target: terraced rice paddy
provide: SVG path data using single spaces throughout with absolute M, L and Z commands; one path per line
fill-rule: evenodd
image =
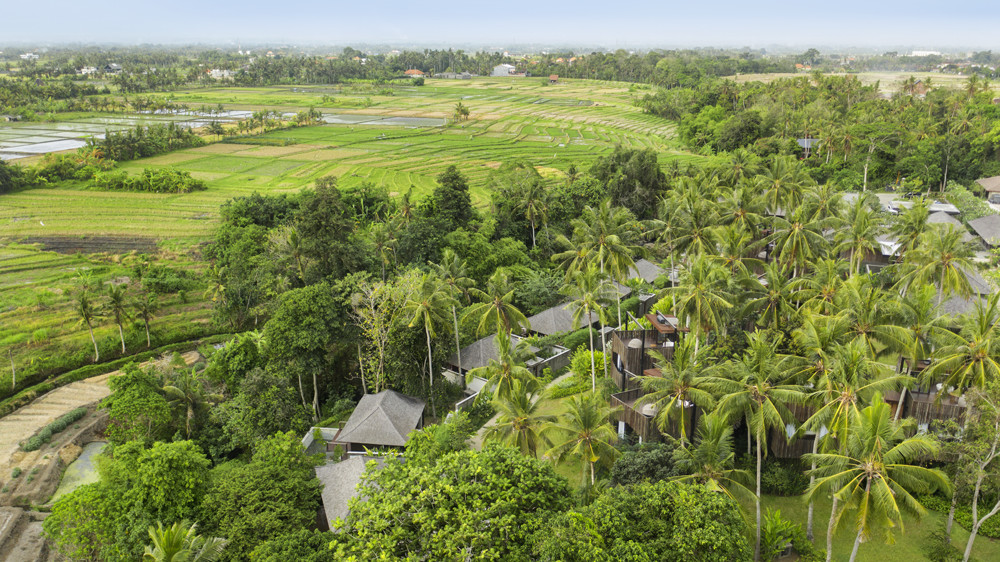
M 314 106 L 324 114 L 327 124 L 274 131 L 263 136 L 279 146 L 219 142 L 120 165 L 132 174 L 153 166 L 186 170 L 209 185 L 206 191 L 175 195 L 95 191 L 83 182 L 72 182 L 0 196 L 0 353 L 6 358 L 8 348 L 22 361 L 69 349 L 79 352 L 91 345 L 85 328 L 77 323 L 72 304 L 79 271 L 94 271 L 101 281 L 129 275 L 136 258 L 121 255 L 158 247 L 161 260 L 196 272 L 203 268 L 195 246 L 210 239 L 217 224 L 219 207 L 230 198 L 250 194 L 292 192 L 308 186 L 321 177 L 334 174 L 343 188 L 369 181 L 399 195 L 410 190 L 417 198 L 433 191 L 436 176 L 452 163 L 469 178 L 475 204 L 487 204 L 489 175 L 504 162 L 520 159 L 535 165 L 549 181 L 561 181 L 571 163 L 581 170 L 619 145 L 656 150 L 664 163 L 674 158 L 692 162 L 704 158 L 679 150 L 672 122 L 641 113 L 633 99 L 643 93 L 616 82 L 568 81 L 552 87 L 535 79 L 484 78 L 475 80 L 430 80 L 425 87 L 401 87 L 388 91 L 352 86 L 353 90 L 332 87 L 215 88 L 156 94 L 189 107 L 225 105 L 224 119 L 263 109 L 292 113 Z M 0 129 L 0 142 L 42 143 L 154 122 L 193 122 L 193 115 L 77 115 L 58 123 L 13 123 Z M 202 288 L 166 298 L 153 329 L 172 330 L 209 321 L 211 310 Z M 42 251 L 36 242 L 70 252 L 106 254 L 87 258 Z M 99 341 L 117 337 L 117 328 L 104 321 L 96 330 Z M 458 101 L 470 109 L 470 119 L 455 123 L 450 119 Z M 17 160 L 28 165 L 38 158 Z
M 208 191 L 182 195 L 125 194 L 90 191 L 79 182 L 7 195 L 0 202 L 0 222 L 5 236 L 150 236 L 182 247 L 208 238 L 214 228 L 219 206 L 228 199 L 256 191 L 272 193 L 298 190 L 327 175 L 339 176 L 342 187 L 370 181 L 399 195 L 411 189 L 417 197 L 432 192 L 436 176 L 453 163 L 470 178 L 475 202 L 481 205 L 489 200 L 485 189 L 491 172 L 503 162 L 520 158 L 548 171 L 548 176 L 557 178 L 571 163 L 582 169 L 617 145 L 657 150 L 663 160 L 701 158 L 678 150 L 671 122 L 639 112 L 628 89 L 618 83 L 577 82 L 545 87 L 532 79 L 484 79 L 468 81 L 434 81 L 422 88 L 397 88 L 391 96 L 359 92 L 345 98 L 329 88 L 305 87 L 211 89 L 169 93 L 170 101 L 191 106 L 224 104 L 230 116 L 261 109 L 293 112 L 316 105 L 330 124 L 275 131 L 263 136 L 293 143 L 285 147 L 219 143 L 123 164 L 123 168 L 136 173 L 146 167 L 168 167 L 188 171 L 209 184 Z M 470 120 L 444 125 L 459 101 L 471 109 Z M 333 91 L 336 101 L 323 107 L 324 96 Z M 74 122 L 51 124 L 58 127 L 85 126 Z M 363 98 L 369 106 L 355 109 Z M 162 116 L 180 120 L 185 116 Z

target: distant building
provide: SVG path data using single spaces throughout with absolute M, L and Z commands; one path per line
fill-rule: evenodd
M 501 64 L 494 67 L 491 73 L 491 76 L 496 77 L 506 76 L 510 76 L 514 74 L 516 70 L 515 66 L 508 64 Z
M 94 74 L 97 72 L 97 68 L 92 66 L 88 66 L 86 67 L 82 67 L 78 72 L 82 75 L 89 75 Z
M 404 72 L 405 75 L 409 77 L 421 77 L 426 76 L 424 72 L 418 69 L 409 69 Z
M 458 73 L 452 72 L 445 72 L 439 73 L 433 75 L 434 78 L 447 79 L 457 79 L 468 80 L 478 75 L 471 74 L 467 72 Z
M 915 50 L 911 52 L 910 56 L 916 57 L 939 56 L 943 53 L 938 51 L 922 50 Z
M 39 55 L 32 53 L 28 52 L 30 53 L 26 53 L 19 55 L 20 59 L 25 60 L 35 60 L 39 59 Z
M 234 77 L 234 72 L 230 70 L 222 69 L 212 69 L 207 71 L 208 76 L 213 79 L 218 80 L 230 80 Z
M 549 76 L 549 84 L 553 84 L 553 85 L 558 83 L 559 77 L 559 76 L 554 74 Z
M 106 64 L 102 71 L 105 73 L 112 74 L 116 74 L 121 73 L 123 69 L 119 64 L 115 63 Z

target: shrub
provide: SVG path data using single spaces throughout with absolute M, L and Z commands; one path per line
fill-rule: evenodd
M 60 433 L 86 415 L 87 409 L 82 407 L 73 410 L 55 420 L 40 430 L 39 433 L 33 436 L 21 444 L 21 449 L 26 452 L 38 450 L 50 441 L 53 435 Z
M 141 174 L 132 177 L 122 170 L 115 171 L 101 172 L 94 176 L 94 185 L 100 189 L 112 191 L 126 191 L 160 193 L 187 193 L 193 191 L 206 189 L 206 185 L 203 181 L 193 178 L 189 172 L 165 168 L 157 169 L 145 168 Z
M 961 561 L 963 557 L 963 553 L 951 543 L 950 535 L 946 531 L 943 524 L 927 536 L 922 545 L 922 553 L 932 562 L 957 562 Z
M 763 516 L 761 535 L 761 560 L 773 560 L 784 551 L 787 545 L 791 544 L 794 533 L 795 524 L 781 516 L 780 510 L 767 510 Z
M 563 346 L 569 349 L 576 349 L 582 345 L 589 347 L 590 337 L 589 335 L 590 331 L 594 331 L 594 343 L 595 347 L 600 345 L 600 335 L 596 330 L 585 328 L 571 333 L 564 338 L 562 342 Z
M 23 471 L 20 467 L 15 467 L 12 471 L 11 477 L 14 478 L 19 478 Z
M 925 508 L 947 514 L 950 509 L 950 499 L 946 499 L 938 495 L 925 495 L 917 497 L 918 500 Z M 992 517 L 985 522 L 980 528 L 978 535 L 994 539 L 1000 539 L 1000 518 L 996 517 Z M 971 508 L 969 505 L 961 504 L 956 507 L 954 521 L 968 531 L 972 528 L 972 521 Z M 981 498 L 980 502 L 982 506 L 983 501 Z

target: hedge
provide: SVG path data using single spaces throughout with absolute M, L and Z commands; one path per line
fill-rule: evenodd
M 189 341 L 166 345 L 156 349 L 147 351 L 105 363 L 90 365 L 77 369 L 68 372 L 36 385 L 31 386 L 0 402 L 0 417 L 6 416 L 29 403 L 39 396 L 70 383 L 101 375 L 118 370 L 131 362 L 143 362 L 166 353 L 187 351 L 195 349 L 201 345 L 218 343 L 226 341 L 231 338 L 234 334 L 220 334 L 193 341 Z
M 20 444 L 21 449 L 26 452 L 31 452 L 39 449 L 51 440 L 52 436 L 61 432 L 86 415 L 87 411 L 87 407 L 81 407 L 70 411 L 47 425 L 35 435 Z
M 938 495 L 924 495 L 917 498 L 926 509 L 940 512 L 946 515 L 950 510 L 951 504 L 950 499 L 945 499 Z M 1000 514 L 990 518 L 981 526 L 978 535 L 994 539 L 1000 538 Z M 954 519 L 957 523 L 965 529 L 971 532 L 972 524 L 971 506 L 959 504 L 956 508 Z M 988 510 L 980 509 L 981 515 L 986 513 Z

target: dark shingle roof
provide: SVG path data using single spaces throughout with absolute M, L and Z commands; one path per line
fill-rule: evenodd
M 461 350 L 462 364 L 462 370 L 468 370 L 480 367 L 487 366 L 491 360 L 499 360 L 499 355 L 496 344 L 496 335 L 492 335 L 477 341 L 467 346 Z M 449 358 L 448 363 L 457 368 L 458 364 L 458 355 L 454 354 Z M 517 345 L 521 339 L 517 336 L 512 334 L 512 347 Z M 540 350 L 531 345 L 530 351 L 537 354 Z M 529 367 L 537 363 L 537 360 L 528 361 Z
M 657 278 L 666 273 L 666 270 L 646 259 L 640 259 L 635 262 L 635 267 L 629 271 L 629 279 L 640 278 L 651 284 L 654 283 Z
M 969 221 L 969 225 L 985 242 L 991 246 L 996 246 L 1000 245 L 1000 215 L 993 214 Z
M 352 455 L 340 462 L 326 464 L 315 469 L 316 476 L 323 486 L 321 493 L 324 511 L 328 521 L 332 522 L 339 518 L 346 519 L 348 512 L 348 501 L 358 494 L 357 487 L 366 468 L 367 461 L 373 459 L 369 457 Z M 378 458 L 379 466 L 383 464 L 383 459 Z
M 528 318 L 532 331 L 544 335 L 552 335 L 574 330 L 572 310 L 568 308 L 568 303 L 562 303 Z M 582 325 L 577 328 L 585 327 Z
M 957 230 L 962 233 L 962 240 L 966 242 L 974 240 L 974 237 L 970 234 L 966 228 L 959 220 L 947 213 L 941 211 L 932 213 L 928 216 L 927 223 L 932 224 L 952 225 Z
M 408 433 L 419 425 L 425 405 L 423 401 L 391 390 L 386 390 L 377 394 L 366 394 L 360 401 L 344 427 L 337 437 L 337 442 L 400 447 L 406 444 Z

